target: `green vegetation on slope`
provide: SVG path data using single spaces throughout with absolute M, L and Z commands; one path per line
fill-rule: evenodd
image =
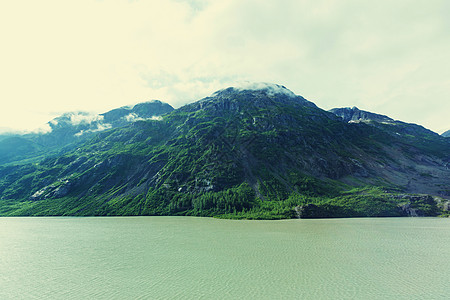
M 38 163 L 8 166 L 0 166 L 0 215 L 74 215 L 78 216 L 139 215 L 179 215 L 212 216 L 227 218 L 270 219 L 305 217 L 347 217 L 419 215 L 436 215 L 440 212 L 435 203 L 427 198 L 384 192 L 385 188 L 389 189 L 399 184 L 391 183 L 392 178 L 415 176 L 410 169 L 418 168 L 421 162 L 415 156 L 428 159 L 427 166 L 445 159 L 449 154 L 444 141 L 437 143 L 429 140 L 431 150 L 427 153 L 421 142 L 416 149 L 407 139 L 365 124 L 347 124 L 332 114 L 324 111 L 303 99 L 260 91 L 235 91 L 231 90 L 183 107 L 165 115 L 161 120 L 138 121 L 126 126 L 101 132 L 75 150 L 47 157 Z M 434 187 L 436 176 L 422 176 L 417 177 Z M 439 166 L 439 172 L 447 172 L 444 167 Z

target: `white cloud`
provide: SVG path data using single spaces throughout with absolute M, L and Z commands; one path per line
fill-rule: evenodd
M 49 133 L 53 130 L 52 129 L 48 123 L 46 123 L 36 128 L 35 129 L 28 132 L 25 133 L 33 133 L 44 134 Z
M 8 127 L 0 127 L 0 134 L 13 134 L 17 132 L 13 129 Z
M 163 117 L 161 116 L 152 116 L 150 119 L 150 120 L 161 121 L 163 120 Z
M 94 129 L 82 130 L 79 132 L 74 135 L 78 137 L 86 133 L 98 132 L 106 130 L 112 128 L 112 125 L 108 123 L 104 123 L 102 124 L 97 124 L 97 128 Z
M 8 128 L 4 127 L 0 128 L 0 134 L 8 134 L 6 135 L 13 134 L 21 134 L 19 135 L 28 134 L 44 134 L 49 133 L 53 130 L 52 129 L 48 123 L 45 123 L 38 127 L 31 129 L 16 129 Z
M 53 119 L 49 121 L 49 125 L 50 124 L 55 126 L 59 124 L 57 123 L 59 123 L 57 119 Z
M 281 94 L 291 97 L 296 97 L 296 95 L 291 91 L 285 87 L 277 84 L 272 83 L 258 82 L 253 82 L 243 81 L 245 82 L 240 82 L 233 85 L 233 87 L 239 90 L 260 90 L 262 89 L 268 91 L 269 96 L 270 95 Z
M 159 99 L 176 106 L 199 99 L 242 80 L 282 84 L 326 109 L 337 106 L 355 106 L 389 115 L 396 119 L 420 123 L 437 131 L 450 127 L 442 111 L 450 111 L 448 81 L 450 74 L 450 62 L 447 58 L 450 49 L 448 12 L 450 8 L 450 2 L 445 0 L 422 1 L 404 0 L 391 1 L 329 0 L 285 0 L 173 1 L 169 0 L 139 1 L 114 0 L 106 1 L 84 0 L 73 1 L 41 0 L 1 1 L 0 8 L 0 35 L 2 39 L 2 53 L 0 57 L 0 73 L 2 108 L 0 112 L 0 127 L 29 128 L 46 122 L 56 115 L 50 112 L 87 110 L 101 112 L 146 99 Z M 424 108 L 415 103 L 428 103 Z M 13 118 L 19 111 L 21 116 Z
M 136 114 L 135 113 L 131 113 L 127 115 L 128 116 L 122 117 L 128 122 L 133 122 L 141 120 L 145 120 L 144 119 L 140 117 Z
M 152 120 L 161 121 L 162 119 L 162 117 L 160 116 L 153 116 L 149 118 L 144 118 L 140 117 L 135 113 L 131 113 L 124 117 L 123 118 L 128 122 L 132 122 L 148 120 Z
M 104 117 L 103 115 L 94 114 L 84 113 L 71 113 L 70 116 L 70 121 L 72 125 L 89 124 L 95 122 L 99 122 L 103 121 Z

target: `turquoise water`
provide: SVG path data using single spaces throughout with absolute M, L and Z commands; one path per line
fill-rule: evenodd
M 240 221 L 185 217 L 117 217 L 111 218 L 0 218 L 0 299 L 450 299 L 450 219 L 430 218 L 385 218 L 265 221 Z

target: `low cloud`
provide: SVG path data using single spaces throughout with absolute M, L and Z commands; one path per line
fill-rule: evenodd
M 52 129 L 48 123 L 45 124 L 40 127 L 39 127 L 32 131 L 32 133 L 45 134 L 49 133 L 53 130 Z
M 71 125 L 69 126 L 87 125 L 95 123 L 100 123 L 104 120 L 104 116 L 96 114 L 84 112 L 69 112 L 62 115 L 49 121 L 48 124 L 51 127 L 55 127 L 59 125 L 64 126 Z
M 296 97 L 296 95 L 291 91 L 285 87 L 281 85 L 271 83 L 259 82 L 252 82 L 244 81 L 242 82 L 238 82 L 237 84 L 233 85 L 234 88 L 238 90 L 265 90 L 270 94 L 268 95 L 282 94 L 291 97 Z
M 70 121 L 72 125 L 89 124 L 95 122 L 99 122 L 103 121 L 104 117 L 103 115 L 94 114 L 80 113 L 71 113 L 70 117 Z
M 125 120 L 129 122 L 133 122 L 137 121 L 144 120 L 144 118 L 140 117 L 135 113 L 131 113 L 123 118 L 125 119 Z
M 164 119 L 163 118 L 162 116 L 153 116 L 149 119 L 152 120 L 160 121 Z
M 52 132 L 52 129 L 48 122 L 32 130 L 29 130 L 17 131 L 13 133 L 24 135 L 22 134 L 46 134 Z
M 108 123 L 100 124 L 101 123 L 97 124 L 97 128 L 94 129 L 82 130 L 74 135 L 78 137 L 79 137 L 83 135 L 83 134 L 97 132 L 103 131 L 108 129 L 112 128 L 112 125 Z
M 123 118 L 128 122 L 134 122 L 139 121 L 152 120 L 161 121 L 162 119 L 162 117 L 160 116 L 153 116 L 149 118 L 143 118 L 139 116 L 135 113 L 131 113 L 124 117 Z
M 58 125 L 58 120 L 56 119 L 52 119 L 54 120 L 49 121 L 49 125 L 50 124 L 54 126 Z
M 16 135 L 35 134 L 45 134 L 49 133 L 53 130 L 52 129 L 48 123 L 44 124 L 31 130 L 23 129 L 24 130 L 19 130 L 6 127 L 0 127 L 0 135 Z
M 5 127 L 0 127 L 0 134 L 5 134 L 5 135 L 9 134 L 13 134 L 17 132 L 18 131 L 11 128 Z

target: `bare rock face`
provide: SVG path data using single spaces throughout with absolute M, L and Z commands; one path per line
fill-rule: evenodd
M 339 117 L 344 121 L 348 123 L 365 123 L 376 127 L 385 130 L 391 134 L 400 135 L 407 135 L 420 136 L 426 138 L 435 138 L 440 137 L 438 134 L 419 125 L 412 123 L 406 123 L 401 121 L 395 120 L 387 116 L 366 111 L 358 109 L 357 107 L 347 107 L 343 108 L 334 108 L 328 111 Z M 449 133 L 450 136 L 450 130 Z
M 429 195 L 397 195 L 397 199 L 408 201 L 400 206 L 402 213 L 409 217 L 418 217 L 433 216 L 437 215 L 437 208 L 435 199 Z
M 411 207 L 411 203 L 406 203 L 408 204 L 401 205 L 400 207 L 403 213 L 410 217 L 422 217 L 424 216 L 422 212 L 418 209 L 416 209 Z
M 383 123 L 393 123 L 394 120 L 384 115 L 377 114 L 361 110 L 356 107 L 351 108 L 347 107 L 345 108 L 334 108 L 329 111 L 333 113 L 340 117 L 346 122 L 362 122 L 371 121 Z
M 69 192 L 73 184 L 69 179 L 61 179 L 56 182 L 41 189 L 30 196 L 30 200 L 32 201 L 36 201 L 46 199 L 60 198 L 66 196 Z
M 446 211 L 450 211 L 450 201 L 448 201 L 444 203 L 443 206 L 443 210 Z

